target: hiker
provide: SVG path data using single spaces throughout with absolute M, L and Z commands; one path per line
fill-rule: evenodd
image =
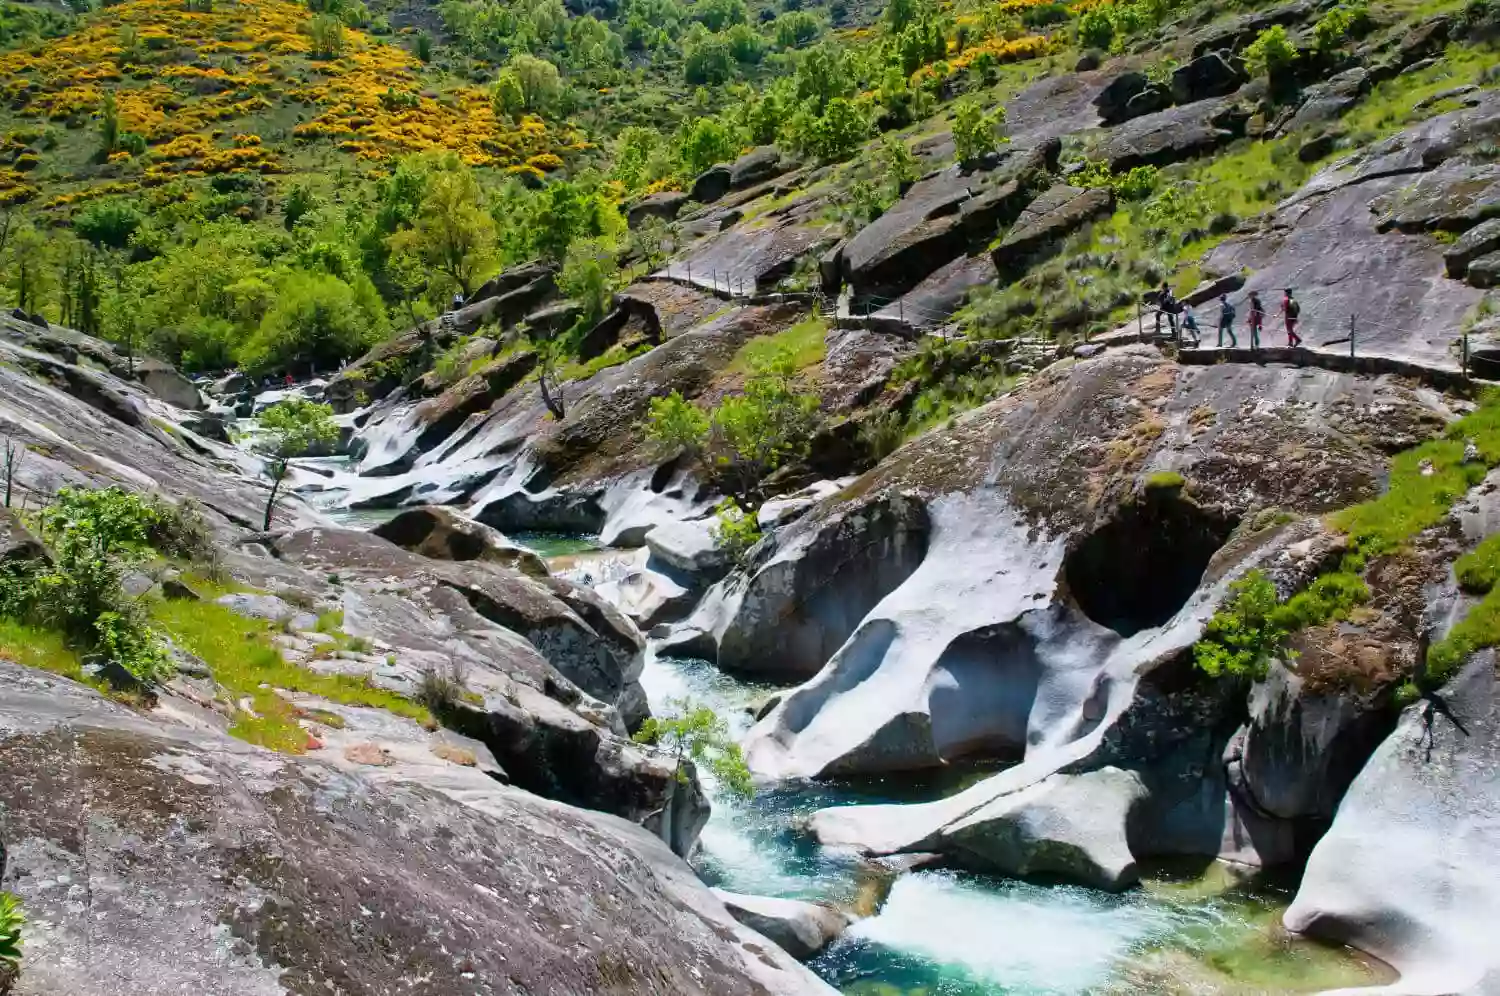
M 1155 334 L 1160 337 L 1163 314 L 1166 316 L 1169 330 L 1175 339 L 1177 331 L 1176 320 L 1176 302 L 1166 281 L 1163 282 L 1156 298 L 1157 311 L 1155 321 Z
M 462 293 L 455 292 L 451 304 L 451 311 L 458 311 L 464 306 L 464 298 Z
M 295 381 L 292 373 L 289 371 L 285 374 L 284 381 L 285 388 L 290 388 L 294 386 Z
M 1183 317 L 1182 321 L 1184 333 L 1184 337 L 1191 337 L 1193 347 L 1197 348 L 1201 343 L 1201 335 L 1192 306 L 1184 305 L 1182 311 Z
M 1302 340 L 1296 330 L 1300 314 L 1300 305 L 1293 296 L 1292 288 L 1285 288 L 1282 304 L 1282 312 L 1286 330 L 1288 347 L 1301 346 Z
M 1260 347 L 1260 334 L 1263 328 L 1265 316 L 1265 310 L 1257 292 L 1252 291 L 1249 296 L 1249 311 L 1248 322 L 1250 334 L 1250 348 L 1257 351 Z
M 1220 301 L 1220 312 L 1218 330 L 1218 347 L 1223 348 L 1225 335 L 1228 335 L 1230 342 L 1230 348 L 1237 348 L 1237 339 L 1233 326 L 1236 315 L 1235 309 L 1229 300 L 1227 294 L 1221 294 Z

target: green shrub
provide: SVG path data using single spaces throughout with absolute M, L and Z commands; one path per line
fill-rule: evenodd
M 1313 31 L 1314 49 L 1322 54 L 1334 51 L 1350 39 L 1357 36 L 1367 30 L 1371 22 L 1367 4 L 1363 2 L 1340 3 L 1316 22 Z
M 1427 653 L 1425 673 L 1420 677 L 1419 684 L 1425 689 L 1435 689 L 1453 677 L 1470 655 L 1482 649 L 1500 645 L 1500 590 L 1493 590 L 1449 631 L 1446 637 L 1430 646 Z
M 1273 76 L 1290 66 L 1297 59 L 1297 51 L 1290 41 L 1284 26 L 1274 25 L 1264 30 L 1245 50 L 1244 57 L 1247 66 L 1253 74 Z
M 988 113 L 973 98 L 964 98 L 955 106 L 952 134 L 959 162 L 972 162 L 987 154 L 995 151 L 1007 139 L 1001 134 L 1005 121 L 1005 111 L 1003 105 L 998 105 Z
M 1152 474 L 1146 481 L 1145 486 L 1147 490 L 1165 491 L 1182 489 L 1186 484 L 1185 478 L 1179 473 L 1172 471 L 1165 471 Z
M 745 512 L 732 498 L 725 498 L 716 507 L 715 523 L 712 532 L 716 548 L 725 552 L 735 565 L 744 566 L 747 562 L 749 552 L 762 537 L 756 516 Z
M 1107 8 L 1102 6 L 1093 8 L 1083 13 L 1079 20 L 1077 33 L 1080 47 L 1091 49 L 1108 49 L 1114 37 L 1114 23 Z
M 688 781 L 683 762 L 689 759 L 707 768 L 722 786 L 736 795 L 747 797 L 754 794 L 754 783 L 739 746 L 731 737 L 726 723 L 710 709 L 687 700 L 673 700 L 668 703 L 668 715 L 662 717 L 650 716 L 634 736 L 635 742 L 656 746 L 669 752 L 674 762 L 674 775 L 680 783 Z
M 1256 568 L 1229 585 L 1229 595 L 1206 627 L 1204 637 L 1194 647 L 1195 664 L 1210 676 L 1232 675 L 1258 680 L 1264 677 L 1272 659 L 1285 652 L 1287 638 L 1296 631 L 1346 616 L 1351 609 L 1369 599 L 1369 591 L 1363 580 L 1351 573 L 1339 572 L 1318 577 L 1308 588 L 1280 604 L 1275 587 L 1263 572 Z

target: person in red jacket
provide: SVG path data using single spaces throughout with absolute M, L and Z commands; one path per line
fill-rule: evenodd
M 1288 347 L 1300 346 L 1303 341 L 1296 331 L 1300 314 L 1300 304 L 1294 299 L 1291 288 L 1285 288 L 1281 307 L 1287 335 Z

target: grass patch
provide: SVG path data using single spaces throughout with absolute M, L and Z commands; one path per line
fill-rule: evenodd
M 1420 532 L 1443 521 L 1455 502 L 1483 479 L 1489 468 L 1500 462 L 1500 389 L 1487 389 L 1481 396 L 1478 409 L 1447 427 L 1443 436 L 1397 455 L 1392 462 L 1388 491 L 1376 499 L 1333 514 L 1331 524 L 1350 535 L 1360 560 L 1395 551 Z M 1465 454 L 1472 442 L 1475 459 L 1466 461 Z
M 1398 75 L 1375 86 L 1365 100 L 1350 110 L 1340 121 L 1348 136 L 1347 144 L 1352 146 L 1369 142 L 1392 133 L 1415 121 L 1434 116 L 1453 107 L 1437 104 L 1418 109 L 1415 105 L 1423 100 L 1463 84 L 1480 82 L 1480 73 L 1500 63 L 1500 52 L 1490 47 L 1455 44 L 1449 46 L 1440 60 L 1433 65 L 1414 73 Z
M 634 358 L 650 351 L 653 347 L 650 343 L 642 342 L 628 347 L 617 343 L 598 356 L 586 362 L 575 362 L 565 365 L 560 372 L 560 378 L 565 381 L 583 380 L 603 370 L 625 363 Z
M 153 620 L 179 644 L 205 661 L 213 671 L 215 680 L 239 700 L 249 696 L 255 716 L 241 710 L 230 730 L 232 735 L 277 750 L 298 754 L 307 748 L 307 736 L 297 722 L 298 711 L 271 689 L 275 688 L 312 694 L 341 704 L 377 708 L 429 725 L 433 723 L 432 713 L 423 706 L 400 695 L 373 686 L 367 678 L 348 675 L 324 675 L 285 660 L 271 640 L 273 629 L 266 621 L 249 619 L 211 601 L 181 601 L 159 601 L 152 605 Z
M 1425 688 L 1439 687 L 1454 675 L 1469 656 L 1480 649 L 1500 645 L 1500 591 L 1493 590 L 1456 625 L 1443 639 L 1429 647 L 1426 660 L 1426 670 L 1419 685 Z
M 1488 594 L 1500 580 L 1500 532 L 1487 537 L 1472 551 L 1461 556 L 1455 563 L 1455 574 L 1459 584 L 1464 590 L 1476 594 Z
M 795 368 L 800 371 L 821 364 L 826 356 L 826 342 L 827 324 L 821 317 L 813 315 L 773 335 L 754 338 L 741 347 L 729 365 L 728 372 L 734 374 L 748 374 L 760 363 L 767 362 L 783 349 L 790 349 Z
M 84 676 L 81 657 L 69 646 L 61 633 L 26 625 L 7 618 L 0 618 L 0 659 L 10 660 L 21 665 L 47 671 L 79 682 L 96 685 Z
M 1150 490 L 1156 490 L 1161 491 L 1182 489 L 1186 484 L 1185 478 L 1179 473 L 1171 471 L 1164 471 L 1150 475 L 1145 483 L 1145 489 Z

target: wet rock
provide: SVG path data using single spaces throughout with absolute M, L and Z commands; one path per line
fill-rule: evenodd
M 746 895 L 714 888 L 714 894 L 737 921 L 769 939 L 793 957 L 803 961 L 809 960 L 842 935 L 850 922 L 848 916 L 829 906 L 796 900 Z
M 1500 983 L 1500 956 L 1488 927 L 1500 913 L 1500 839 L 1490 830 L 1500 806 L 1500 710 L 1493 653 L 1484 650 L 1435 699 L 1407 708 L 1396 728 L 1363 767 L 1341 803 L 1332 826 L 1313 851 L 1295 899 L 1283 917 L 1288 929 L 1365 950 L 1399 971 L 1403 992 L 1485 993 Z
M 1331 820 L 1345 791 L 1390 727 L 1389 710 L 1383 698 L 1371 692 L 1360 694 L 1354 689 L 1309 687 L 1307 679 L 1277 662 L 1249 698 L 1250 717 L 1240 751 L 1236 780 L 1257 810 L 1279 819 Z
M 692 520 L 659 525 L 646 534 L 645 541 L 652 558 L 681 575 L 685 575 L 701 586 L 711 584 L 725 575 L 732 565 L 729 556 L 718 544 L 715 537 L 716 522 L 709 520 Z
M 1126 837 L 1133 812 L 1146 796 L 1146 788 L 1134 773 L 1108 766 L 1079 775 L 1057 774 L 981 808 L 942 830 L 943 849 L 956 851 L 978 867 L 1017 876 L 1055 876 L 1108 891 L 1120 891 L 1137 883 L 1140 874 Z
M 1094 218 L 1112 211 L 1114 203 L 1113 192 L 1108 187 L 1085 189 L 1059 184 L 1042 194 L 1025 209 L 1003 241 L 991 254 L 992 263 L 1002 278 L 1022 272 L 1028 266 L 1057 252 L 1066 236 Z
M 1480 223 L 1462 235 L 1444 251 L 1443 255 L 1446 271 L 1451 278 L 1463 279 L 1471 263 L 1480 257 L 1500 250 L 1500 218 L 1495 218 Z
M 1089 157 L 1107 162 L 1112 171 L 1118 173 L 1146 165 L 1163 166 L 1210 152 L 1230 142 L 1243 133 L 1250 113 L 1232 98 L 1217 98 L 1193 103 L 1134 118 L 1108 131 Z
M 1178 105 L 1215 97 L 1226 96 L 1233 93 L 1249 79 L 1242 60 L 1223 51 L 1207 52 L 1173 71 L 1171 83 L 1172 98 Z
M 702 591 L 695 585 L 681 582 L 667 573 L 642 566 L 628 571 L 623 577 L 596 585 L 595 592 L 631 619 L 643 630 L 649 630 L 657 625 L 679 621 L 691 611 Z
M 378 738 L 397 762 L 377 769 L 346 762 L 341 750 L 305 757 L 276 755 L 215 733 L 132 713 L 71 682 L 0 664 L 0 746 L 6 887 L 19 893 L 28 914 L 23 991 L 94 996 L 166 990 L 217 996 L 267 996 L 285 991 L 291 979 L 335 978 L 350 996 L 384 996 L 416 964 L 434 992 L 469 992 L 476 978 L 504 979 L 531 992 L 620 991 L 737 996 L 832 994 L 809 971 L 728 916 L 689 868 L 650 833 L 617 818 L 547 801 L 495 781 L 483 772 Z M 91 909 L 71 890 L 84 888 L 95 896 Z
M 710 656 L 724 669 L 759 675 L 808 676 L 818 671 L 864 616 L 883 597 L 909 576 L 925 554 L 928 523 L 925 509 L 919 501 L 895 497 L 816 527 L 803 528 L 801 520 L 777 535 L 775 549 L 748 574 L 736 572 L 709 592 L 703 603 L 669 644 L 691 646 L 706 637 L 717 649 Z
M 648 218 L 658 218 L 668 221 L 674 220 L 685 204 L 691 199 L 689 195 L 678 191 L 663 191 L 645 196 L 629 208 L 627 215 L 627 225 L 633 229 L 638 227 Z
M 372 534 L 412 552 L 436 559 L 462 562 L 478 560 L 500 564 L 535 578 L 546 578 L 551 575 L 544 562 L 531 550 L 511 543 L 498 531 L 473 520 L 453 509 L 441 505 L 408 509 L 371 530 Z

